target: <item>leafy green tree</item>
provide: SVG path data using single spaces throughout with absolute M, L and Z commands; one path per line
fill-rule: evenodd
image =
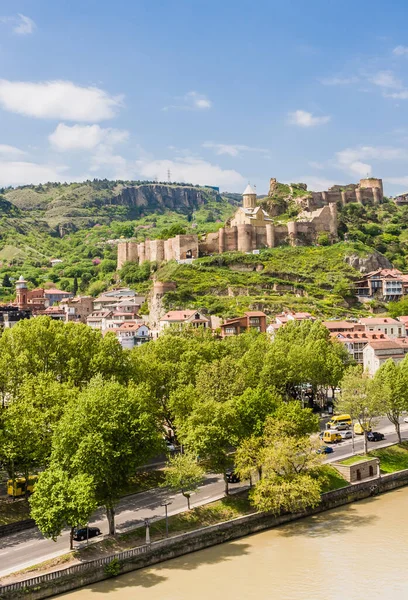
M 276 411 L 273 416 L 269 416 L 266 420 L 264 431 L 264 436 L 268 442 L 277 438 L 292 437 L 296 438 L 308 436 L 319 431 L 319 418 L 310 408 L 302 408 L 301 403 L 297 401 L 290 401 L 292 402 L 282 403 L 278 406 Z
M 88 291 L 89 295 L 95 297 L 107 290 L 108 286 L 104 281 L 95 281 L 89 285 Z
M 375 391 L 376 383 L 371 380 L 366 372 L 363 372 L 360 366 L 350 367 L 346 372 L 341 383 L 341 393 L 339 398 L 336 403 L 336 410 L 340 413 L 350 414 L 353 421 L 357 421 L 363 430 L 364 444 L 364 453 L 367 454 L 368 449 L 366 432 L 367 433 L 375 422 L 376 418 L 385 413 L 385 409 L 383 401 Z
M 78 289 L 79 288 L 78 283 L 78 279 L 75 275 L 73 282 L 73 285 L 72 290 L 74 297 L 77 295 Z
M 47 470 L 41 473 L 35 487 L 35 493 L 30 497 L 31 515 L 41 532 L 47 538 L 51 538 L 54 542 L 66 526 L 70 527 L 70 549 L 73 549 L 73 531 L 76 526 L 85 526 L 91 515 L 96 509 L 95 488 L 92 476 L 82 473 L 70 477 L 65 470 L 58 466 L 52 464 Z
M 52 462 L 64 469 L 70 477 L 82 474 L 86 474 L 92 477 L 95 485 L 95 494 L 98 505 L 104 505 L 106 509 L 110 534 L 115 534 L 115 504 L 127 482 L 130 475 L 134 474 L 135 469 L 160 450 L 162 442 L 155 417 L 151 412 L 151 392 L 145 384 L 126 387 L 114 381 L 105 381 L 99 375 L 80 393 L 76 402 L 68 405 L 54 435 L 53 442 Z
M 395 302 L 391 302 L 387 304 L 388 313 L 391 317 L 396 318 L 400 316 L 407 315 L 408 313 L 408 298 L 404 298 L 399 301 Z
M 192 493 L 196 491 L 199 486 L 204 480 L 204 470 L 197 463 L 193 456 L 189 454 L 179 454 L 169 459 L 169 464 L 165 469 L 165 478 L 163 486 L 167 487 L 176 492 L 181 492 L 186 499 L 188 508 L 190 511 L 190 498 Z
M 402 415 L 408 408 L 408 362 L 406 358 L 397 366 L 392 359 L 388 359 L 375 374 L 372 387 L 373 393 L 377 396 L 379 404 L 381 404 L 387 417 L 394 426 L 397 434 L 399 443 L 402 442 L 400 426 L 400 420 Z
M 263 451 L 264 449 L 264 441 L 262 437 L 258 437 L 254 435 L 243 440 L 237 449 L 234 457 L 235 467 L 235 471 L 237 472 L 241 479 L 250 479 L 252 482 L 252 475 L 255 470 L 257 472 L 259 480 L 262 479 L 262 471 L 264 459 Z

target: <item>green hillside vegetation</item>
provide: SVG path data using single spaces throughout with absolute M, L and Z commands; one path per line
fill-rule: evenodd
M 0 298 L 4 301 L 11 298 L 13 290 L 1 284 L 6 274 L 13 280 L 23 273 L 32 288 L 52 283 L 65 290 L 72 291 L 77 277 L 80 293 L 98 293 L 116 282 L 116 239 L 131 238 L 137 241 L 160 238 L 165 239 L 181 233 L 204 233 L 217 230 L 236 210 L 235 200 L 223 198 L 213 190 L 195 186 L 179 185 L 143 184 L 139 182 L 96 181 L 82 184 L 51 184 L 2 190 L 6 194 L 0 197 Z M 134 206 L 132 195 L 141 191 L 148 198 L 145 207 Z M 50 258 L 60 258 L 64 262 L 51 268 Z M 177 203 L 172 211 L 167 205 Z M 118 206 L 115 201 L 125 203 Z
M 307 311 L 316 316 L 323 317 L 341 317 L 347 315 L 359 316 L 367 312 L 362 305 L 355 300 L 350 289 L 351 283 L 359 277 L 360 273 L 350 266 L 345 260 L 348 255 L 355 254 L 365 256 L 369 254 L 369 249 L 358 243 L 340 243 L 327 247 L 282 247 L 260 251 L 259 255 L 248 255 L 237 252 L 197 259 L 193 264 L 178 264 L 172 261 L 159 268 L 154 276 L 161 281 L 174 281 L 177 285 L 176 291 L 167 293 L 164 298 L 167 309 L 192 308 L 205 310 L 212 314 L 231 316 L 241 314 L 247 310 L 263 310 L 268 314 L 274 314 L 286 310 Z

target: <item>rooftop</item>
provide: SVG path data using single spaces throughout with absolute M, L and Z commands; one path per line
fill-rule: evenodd
M 397 326 L 401 323 L 395 319 L 386 317 L 384 318 L 361 318 L 359 319 L 359 323 L 365 325 L 397 325 Z
M 244 191 L 242 195 L 256 195 L 256 191 L 252 188 L 250 184 L 248 182 L 248 184 Z

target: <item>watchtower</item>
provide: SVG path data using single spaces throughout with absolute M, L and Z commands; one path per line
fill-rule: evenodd
M 243 196 L 243 208 L 256 208 L 257 196 L 256 191 L 248 184 L 242 196 Z

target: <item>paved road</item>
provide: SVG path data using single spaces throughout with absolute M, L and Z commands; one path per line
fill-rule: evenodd
M 56 542 L 44 539 L 38 529 L 34 528 L 0 539 L 0 577 L 46 560 L 56 557 L 69 551 L 69 530 L 64 531 Z M 165 499 L 171 499 L 171 504 L 168 508 L 169 516 L 186 510 L 186 500 L 181 494 L 171 495 L 164 489 L 156 489 L 123 498 L 116 507 L 116 523 L 118 533 L 144 523 L 145 518 L 156 519 L 164 517 L 164 508 L 160 503 Z M 209 475 L 205 482 L 191 498 L 191 506 L 197 506 L 223 497 L 225 486 L 223 478 L 219 475 Z M 104 534 L 108 532 L 107 520 L 103 509 L 99 509 L 92 518 L 91 524 L 99 527 Z M 231 490 L 246 487 L 246 483 L 231 486 Z M 74 544 L 78 547 L 85 546 L 86 542 Z M 93 538 L 92 542 L 102 538 Z
M 69 550 L 69 530 L 64 531 L 56 542 L 44 539 L 37 529 L 32 529 L 0 539 L 0 577 L 65 553 Z M 179 494 L 171 496 L 165 489 L 157 489 L 122 498 L 116 509 L 116 521 L 118 533 L 143 523 L 145 518 L 157 519 L 164 517 L 164 507 L 160 504 L 165 498 L 170 498 L 172 503 L 169 507 L 169 515 L 184 511 L 186 507 L 186 499 Z M 224 482 L 222 477 L 218 475 L 209 475 L 196 494 L 192 496 L 192 507 L 207 503 L 220 498 L 224 496 Z M 382 419 L 378 424 L 375 429 L 384 433 L 386 438 L 383 442 L 369 443 L 369 448 L 378 448 L 398 442 L 394 429 L 387 419 Z M 324 462 L 334 462 L 352 454 L 352 443 L 350 439 L 339 444 L 333 445 L 334 451 Z M 91 524 L 99 527 L 103 533 L 107 534 L 108 530 L 106 518 L 103 510 L 99 509 L 92 518 Z M 355 436 L 355 453 L 363 451 L 363 441 L 361 436 Z M 408 424 L 403 423 L 402 427 L 403 437 L 408 438 Z M 231 490 L 245 487 L 245 483 L 231 486 Z M 76 545 L 80 548 L 85 542 Z

